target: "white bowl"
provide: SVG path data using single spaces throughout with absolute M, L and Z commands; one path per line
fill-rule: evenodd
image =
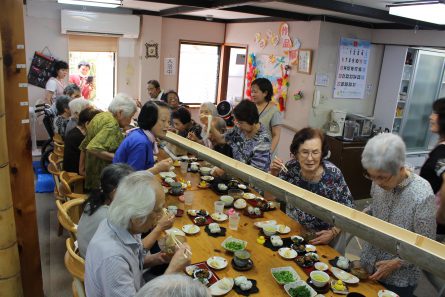
M 200 170 L 201 174 L 206 175 L 210 175 L 210 173 L 212 169 L 213 168 L 207 167 L 202 167 L 198 170 Z
M 293 267 L 289 266 L 285 266 L 287 267 L 282 267 L 272 268 L 271 271 L 273 277 L 277 282 L 278 284 L 282 285 L 300 280 L 300 278 L 298 274 Z M 293 281 L 289 282 L 280 282 L 276 277 L 274 273 L 278 273 L 282 271 L 287 271 L 291 273 L 293 277 Z
M 316 291 L 311 287 L 304 281 L 302 280 L 298 280 L 298 281 L 290 283 L 284 285 L 284 288 L 286 292 L 289 296 L 293 296 L 289 293 L 289 291 L 291 288 L 295 288 L 303 286 L 307 288 L 310 292 L 310 295 L 311 297 L 318 296 Z M 319 296 L 323 296 L 325 295 L 321 295 Z
M 242 199 L 237 199 L 234 203 L 234 207 L 238 209 L 242 209 L 246 207 L 247 205 L 246 201 L 245 200 L 241 198 Z
M 233 203 L 234 199 L 232 196 L 224 195 L 220 197 L 220 200 L 224 202 L 225 206 L 229 206 Z
M 276 234 L 277 230 L 276 225 L 268 224 L 270 225 L 266 225 L 262 227 L 263 233 L 267 236 L 271 236 L 275 234 Z
M 328 265 L 322 262 L 316 262 L 314 265 L 315 269 L 320 271 L 324 271 L 328 270 Z
M 324 287 L 330 280 L 330 276 L 326 273 L 322 271 L 313 271 L 310 273 L 310 277 L 313 284 L 317 287 Z

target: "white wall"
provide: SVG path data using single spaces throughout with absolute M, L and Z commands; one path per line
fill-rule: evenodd
M 325 73 L 329 75 L 329 84 L 327 87 L 317 86 L 316 89 L 320 91 L 322 99 L 319 106 L 315 108 L 311 108 L 309 124 L 314 127 L 322 127 L 329 119 L 331 109 L 342 110 L 353 113 L 357 113 L 367 115 L 373 115 L 373 112 L 380 73 L 381 63 L 383 55 L 383 45 L 372 45 L 368 67 L 367 78 L 367 85 L 370 88 L 365 91 L 364 99 L 333 99 L 333 93 L 338 61 L 340 37 L 354 38 L 367 40 L 371 40 L 372 36 L 372 30 L 368 29 L 326 22 L 321 22 L 320 35 L 318 47 L 318 59 L 315 66 L 314 72 Z
M 372 30 L 372 42 L 377 43 L 399 45 L 422 46 L 441 47 L 445 47 L 445 31 L 423 30 L 385 30 L 381 29 L 379 30 Z

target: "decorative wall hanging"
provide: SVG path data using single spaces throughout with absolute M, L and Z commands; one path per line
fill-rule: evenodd
M 259 43 L 261 39 L 261 33 L 257 32 L 256 34 L 255 32 L 254 40 L 255 44 L 259 44 Z
M 334 87 L 334 98 L 354 98 L 363 99 L 366 87 L 366 79 L 370 48 L 370 41 L 347 38 L 340 38 L 339 59 L 335 84 Z
M 295 49 L 300 49 L 301 45 L 301 43 L 299 39 L 298 38 L 294 38 L 294 42 L 293 45 Z
M 165 58 L 164 61 L 164 75 L 169 76 L 177 75 L 176 74 L 176 58 Z
M 298 51 L 297 49 L 293 49 L 288 51 L 289 61 L 290 65 L 297 65 L 298 63 Z
M 150 58 L 154 58 L 158 59 L 159 58 L 158 43 L 154 43 L 154 42 L 152 43 L 145 43 L 146 51 L 145 57 L 146 59 Z
M 267 44 L 267 40 L 266 38 L 262 38 L 261 40 L 260 38 L 259 44 L 258 44 L 260 48 L 264 49 L 265 48 Z
M 282 42 L 282 48 L 284 49 L 288 49 L 292 48 L 292 41 L 290 37 L 289 36 L 289 28 L 288 24 L 283 22 L 280 26 L 279 30 L 279 34 Z
M 251 84 L 253 80 L 255 80 L 259 71 L 257 68 L 256 59 L 256 57 L 254 53 L 250 53 L 248 57 L 248 70 L 246 75 L 247 83 L 246 94 L 250 99 L 251 95 Z
M 311 66 L 312 50 L 304 49 L 300 49 L 298 55 L 298 63 L 297 72 L 301 73 L 310 74 L 311 70 Z

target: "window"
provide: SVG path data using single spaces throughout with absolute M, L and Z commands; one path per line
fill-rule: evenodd
M 180 47 L 178 92 L 181 102 L 187 104 L 200 104 L 204 102 L 216 102 L 217 93 L 220 53 L 220 45 L 197 44 L 181 42 Z

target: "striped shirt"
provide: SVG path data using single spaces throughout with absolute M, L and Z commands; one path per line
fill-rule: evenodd
M 143 286 L 144 282 L 142 277 L 143 271 L 143 259 L 144 261 L 143 246 L 141 240 L 140 235 L 132 235 L 126 230 L 113 225 L 105 218 L 100 224 L 96 232 L 88 246 L 85 264 L 85 278 L 84 280 L 87 297 L 131 297 L 135 296 L 137 291 Z

